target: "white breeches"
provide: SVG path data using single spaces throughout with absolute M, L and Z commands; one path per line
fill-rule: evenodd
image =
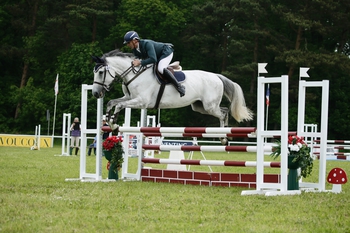
M 71 147 L 77 147 L 78 148 L 79 147 L 80 137 L 71 137 Z
M 171 61 L 173 57 L 173 53 L 170 54 L 170 55 L 160 60 L 158 64 L 158 71 L 162 74 L 163 74 L 163 70 L 166 68 L 167 68 Z

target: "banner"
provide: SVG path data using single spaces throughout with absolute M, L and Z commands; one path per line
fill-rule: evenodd
M 27 147 L 29 148 L 35 145 L 35 136 L 29 135 L 16 135 L 0 134 L 0 146 L 22 147 Z M 40 136 L 40 147 L 42 148 L 46 148 L 51 147 L 51 143 L 52 137 L 48 137 Z

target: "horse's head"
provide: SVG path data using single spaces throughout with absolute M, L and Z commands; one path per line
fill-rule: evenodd
M 96 63 L 94 70 L 94 79 L 92 93 L 96 98 L 100 98 L 104 97 L 106 91 L 110 91 L 109 90 L 116 79 L 121 82 L 127 82 L 131 78 L 139 71 L 135 70 L 131 63 L 134 58 L 134 55 L 129 53 L 123 53 L 116 49 L 105 54 L 101 57 L 91 56 Z
M 92 56 L 93 60 L 97 63 L 96 64 L 93 71 L 94 71 L 94 79 L 92 91 L 93 96 L 97 98 L 103 98 L 105 94 L 105 92 L 109 90 L 114 80 L 114 78 L 110 72 L 110 68 L 105 59 L 100 57 Z

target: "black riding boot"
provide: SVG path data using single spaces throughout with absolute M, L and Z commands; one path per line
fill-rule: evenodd
M 79 147 L 76 147 L 75 154 L 76 156 L 79 150 Z
M 175 87 L 180 94 L 180 97 L 183 97 L 185 94 L 185 87 L 179 83 L 178 82 L 176 78 L 174 76 L 169 70 L 165 68 L 164 70 L 163 68 L 163 74 Z

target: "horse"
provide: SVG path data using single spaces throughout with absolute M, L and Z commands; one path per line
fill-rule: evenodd
M 123 108 L 143 109 L 158 108 L 162 109 L 179 108 L 191 105 L 192 110 L 204 114 L 209 114 L 219 119 L 221 128 L 228 125 L 229 112 L 237 122 L 248 121 L 253 119 L 253 113 L 246 105 L 244 95 L 240 86 L 223 75 L 200 70 L 192 70 L 174 71 L 177 72 L 183 72 L 185 79 L 181 84 L 185 86 L 186 92 L 185 96 L 181 97 L 175 88 L 171 85 L 165 85 L 161 99 L 158 95 L 161 84 L 157 79 L 152 68 L 155 65 L 150 65 L 146 67 L 133 67 L 132 62 L 135 58 L 134 54 L 121 52 L 118 50 L 114 50 L 105 54 L 101 57 L 91 56 L 96 63 L 94 70 L 94 79 L 92 91 L 93 96 L 97 98 L 104 98 L 106 91 L 110 90 L 114 82 L 118 81 L 122 83 L 123 97 L 111 100 L 107 103 L 106 116 L 113 131 L 118 128 L 117 121 L 118 114 Z M 223 96 L 226 96 L 230 102 L 229 108 L 220 106 Z M 110 115 L 111 111 L 114 106 L 114 114 Z

